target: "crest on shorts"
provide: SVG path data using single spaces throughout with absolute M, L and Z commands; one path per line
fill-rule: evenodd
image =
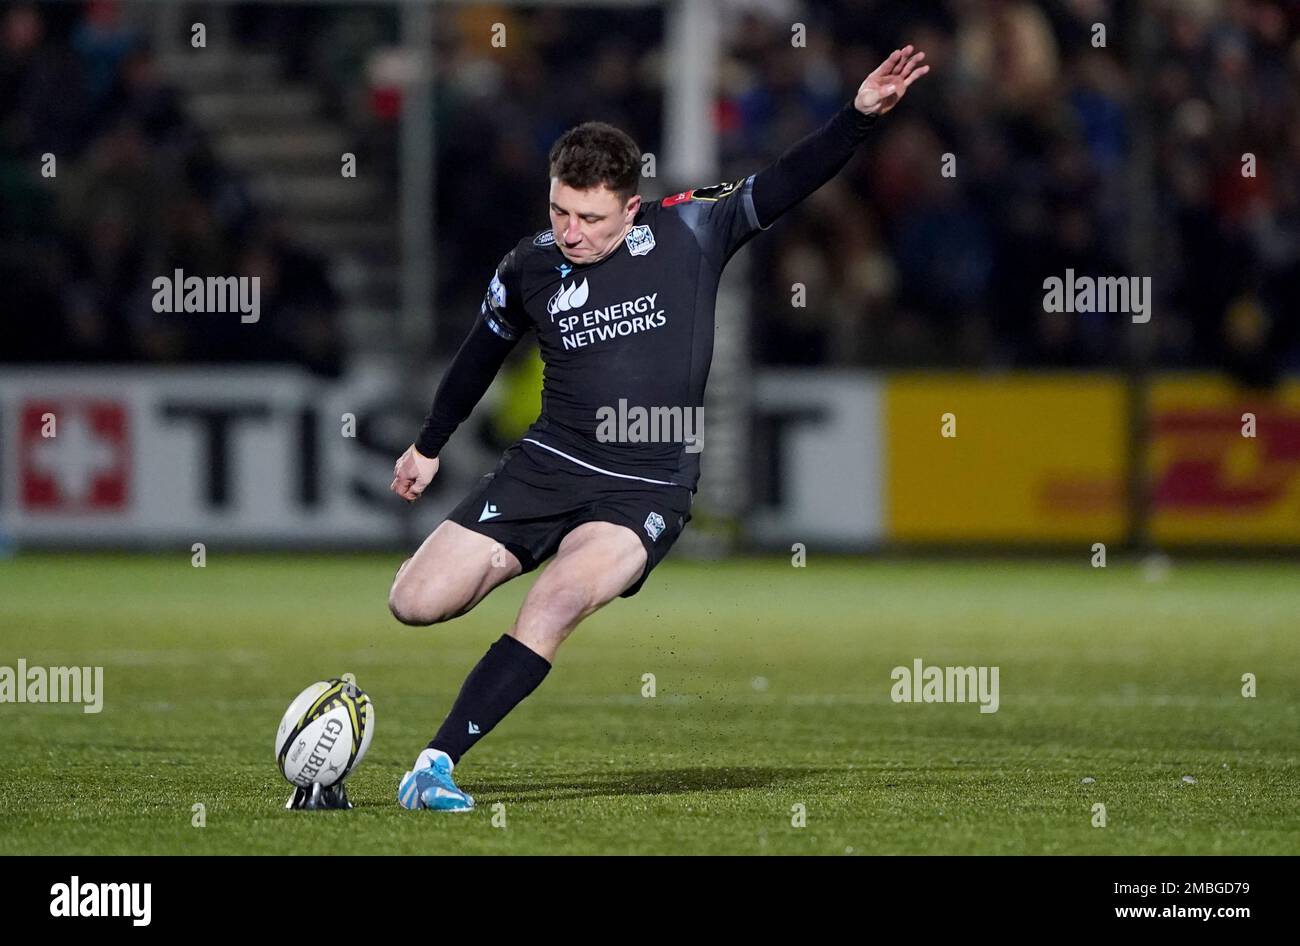
M 625 241 L 632 256 L 640 256 L 648 253 L 655 247 L 655 241 L 653 233 L 648 225 L 642 224 L 633 227 L 626 235 Z
M 666 525 L 662 516 L 656 512 L 650 512 L 647 517 L 644 524 L 645 530 L 653 542 L 657 540 L 664 530 Z

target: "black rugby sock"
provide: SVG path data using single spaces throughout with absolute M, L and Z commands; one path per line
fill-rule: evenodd
M 480 739 L 485 735 L 540 684 L 551 668 L 550 662 L 508 634 L 504 634 L 491 647 L 467 677 L 451 710 L 428 747 L 446 752 L 454 764 Z

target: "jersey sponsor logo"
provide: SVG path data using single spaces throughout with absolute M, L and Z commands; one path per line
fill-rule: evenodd
M 562 281 L 560 287 L 548 302 L 547 309 L 554 323 L 554 318 L 557 313 L 580 307 L 586 303 L 589 295 L 588 281 L 584 279 L 580 284 L 576 282 L 566 286 Z
M 665 309 L 655 309 L 658 292 L 614 304 L 553 318 L 553 322 L 559 329 L 565 351 L 580 348 L 592 343 L 610 340 L 661 327 L 666 324 Z M 571 305 L 572 310 L 581 307 L 576 305 Z
M 478 521 L 481 522 L 495 518 L 501 515 L 496 506 L 486 501 L 484 507 Z
M 560 274 L 562 278 L 567 278 L 573 267 L 566 263 L 564 263 L 555 267 Z
M 543 247 L 554 244 L 555 240 L 554 230 L 547 230 L 537 235 L 533 242 L 535 246 Z
M 653 511 L 648 514 L 644 524 L 644 529 L 652 541 L 657 541 L 658 537 L 662 534 L 666 526 L 664 518 L 658 513 Z
M 644 224 L 633 227 L 625 237 L 626 244 L 632 256 L 640 256 L 645 255 L 651 251 L 655 245 L 654 235 L 649 226 Z
M 693 191 L 687 190 L 670 196 L 663 199 L 661 203 L 662 207 L 670 207 L 690 199 Z

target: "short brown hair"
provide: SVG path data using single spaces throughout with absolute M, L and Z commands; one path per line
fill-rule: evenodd
M 578 125 L 564 133 L 551 148 L 549 155 L 549 176 L 574 189 L 587 190 L 604 185 L 624 202 L 636 193 L 639 184 L 641 152 L 638 146 L 628 134 L 606 123 L 593 121 Z

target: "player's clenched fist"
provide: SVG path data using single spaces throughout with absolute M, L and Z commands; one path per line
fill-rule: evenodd
M 417 500 L 437 473 L 439 466 L 438 457 L 430 458 L 421 455 L 412 444 L 395 463 L 393 482 L 390 487 L 395 493 L 410 502 Z

